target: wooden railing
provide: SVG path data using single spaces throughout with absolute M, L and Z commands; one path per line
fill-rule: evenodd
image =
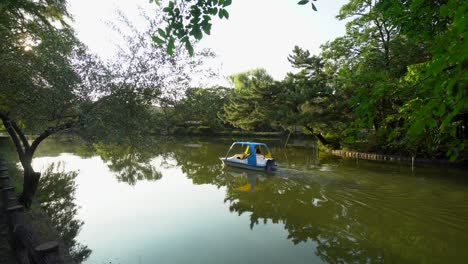
M 18 263 L 39 264 L 52 264 L 63 263 L 59 255 L 59 244 L 55 241 L 43 241 L 32 228 L 24 211 L 24 208 L 18 202 L 18 198 L 14 190 L 10 185 L 10 179 L 5 162 L 0 160 L 0 179 L 1 195 L 3 199 L 4 208 L 3 208 L 9 230 L 9 238 L 10 244 L 17 257 Z
M 398 162 L 412 164 L 414 165 L 415 163 L 420 164 L 433 164 L 450 165 L 455 164 L 447 160 L 443 160 L 429 159 L 395 155 L 378 154 L 374 153 L 366 153 L 354 151 L 336 150 L 327 151 L 334 155 L 349 158 L 359 159 L 366 160 L 385 161 L 392 162 Z

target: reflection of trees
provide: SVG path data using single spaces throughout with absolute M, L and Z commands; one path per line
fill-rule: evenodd
M 347 166 L 331 160 L 327 157 L 316 160 L 309 157 L 313 155 L 307 148 L 288 148 L 285 153 L 289 158 L 287 163 L 281 150 L 273 148 L 281 167 L 275 175 L 268 175 L 262 172 L 237 169 L 223 170 L 219 157 L 223 155 L 230 142 L 224 144 L 203 142 L 198 142 L 197 147 L 185 147 L 183 143 L 171 143 L 170 158 L 174 158 L 184 173 L 196 184 L 210 184 L 227 189 L 225 201 L 229 203 L 230 211 L 239 215 L 245 213 L 250 215 L 250 228 L 269 221 L 283 224 L 288 233 L 288 238 L 295 244 L 313 241 L 317 255 L 325 262 L 335 263 L 416 262 L 442 262 L 442 260 L 427 256 L 434 250 L 446 250 L 443 254 L 459 252 L 460 248 L 447 249 L 449 244 L 453 246 L 456 242 L 450 242 L 428 233 L 427 228 L 435 225 L 424 226 L 419 219 L 411 216 L 412 212 L 406 212 L 408 205 L 398 208 L 403 203 L 414 202 L 413 209 L 422 205 L 417 199 L 411 200 L 391 196 L 395 194 L 405 193 L 404 189 L 391 191 L 388 196 L 374 197 L 379 183 L 367 180 L 361 177 L 347 177 L 321 171 L 331 166 Z M 447 237 L 458 237 L 463 236 L 451 230 Z M 311 167 L 316 174 L 303 173 Z
M 177 164 L 186 175 L 192 180 L 194 184 L 212 184 L 217 185 L 217 175 L 219 175 L 222 169 L 222 163 L 220 162 L 218 154 L 226 152 L 226 145 L 216 144 L 212 144 L 204 142 L 199 142 L 200 144 L 186 144 L 183 142 L 171 143 L 171 147 L 172 158 L 176 160 Z
M 36 157 L 47 156 L 57 156 L 63 153 L 72 153 L 81 157 L 92 157 L 95 153 L 92 145 L 77 136 L 67 135 L 62 135 L 59 137 L 54 137 L 48 138 L 44 141 L 45 143 L 40 145 L 37 150 L 35 155 Z
M 334 263 L 347 262 L 345 263 L 362 262 L 369 256 L 368 252 L 363 252 L 361 247 L 357 245 L 360 241 L 346 230 L 360 225 L 342 205 L 326 200 L 320 193 L 321 185 L 305 183 L 298 179 L 290 180 L 274 177 L 260 183 L 263 187 L 259 192 L 250 193 L 240 192 L 234 189 L 228 189 L 226 200 L 230 202 L 230 211 L 241 213 L 250 213 L 250 225 L 252 229 L 257 224 L 270 220 L 274 223 L 283 223 L 289 234 L 288 238 L 295 244 L 312 240 L 318 244 L 316 254 L 326 261 Z M 339 222 L 346 218 L 345 226 Z
M 76 187 L 75 180 L 78 172 L 64 172 L 63 167 L 60 163 L 58 164 L 52 163 L 45 171 L 40 181 L 37 198 L 40 202 L 40 204 L 50 218 L 54 226 L 58 231 L 71 256 L 76 262 L 80 263 L 87 259 L 92 252 L 88 247 L 77 242 L 75 239 L 79 232 L 84 222 L 75 218 L 78 208 L 74 201 L 74 195 Z
M 448 248 L 448 244 L 457 245 L 456 241 L 449 243 L 428 232 L 421 220 L 410 215 L 419 213 L 390 207 L 399 206 L 397 202 L 413 202 L 416 200 L 389 201 L 390 198 L 381 198 L 374 200 L 362 191 L 375 187 L 362 183 L 358 184 L 351 181 L 344 186 L 342 182 L 335 182 L 321 183 L 315 179 L 308 179 L 290 178 L 278 176 L 268 177 L 249 172 L 247 176 L 243 175 L 232 180 L 228 186 L 225 200 L 230 203 L 230 211 L 240 214 L 246 213 L 250 214 L 250 228 L 260 223 L 270 221 L 284 224 L 284 228 L 288 231 L 288 238 L 295 244 L 303 242 L 312 241 L 316 242 L 316 254 L 324 261 L 332 263 L 369 263 L 393 261 L 398 263 L 420 261 L 422 257 L 435 250 L 446 250 L 443 254 L 459 252 L 460 249 Z M 258 191 L 252 192 L 241 191 L 237 187 L 253 181 L 247 177 L 257 177 Z M 443 235 L 452 238 L 462 236 L 457 231 L 453 230 Z M 443 260 L 428 257 L 424 262 L 438 262 Z
M 140 180 L 149 180 L 153 181 L 161 178 L 161 174 L 151 162 L 151 159 L 157 155 L 156 151 L 160 150 L 158 146 L 142 145 L 114 145 L 96 144 L 96 151 L 107 164 L 111 171 L 116 173 L 117 180 L 133 185 Z

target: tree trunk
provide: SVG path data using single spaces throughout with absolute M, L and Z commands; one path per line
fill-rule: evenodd
M 33 199 L 36 193 L 38 187 L 39 181 L 41 175 L 39 172 L 35 172 L 32 167 L 30 162 L 27 166 L 25 166 L 24 172 L 23 191 L 19 198 L 19 202 L 26 208 L 30 208 Z
M 329 145 L 330 143 L 319 133 L 315 133 L 314 136 L 324 145 Z
M 4 126 L 13 142 L 17 151 L 19 158 L 24 170 L 23 191 L 18 201 L 26 208 L 30 208 L 38 187 L 39 181 L 41 174 L 34 171 L 31 164 L 35 151 L 40 143 L 49 136 L 60 131 L 67 130 L 82 123 L 80 119 L 48 128 L 43 132 L 30 144 L 21 128 L 6 114 L 5 114 L 0 111 L 0 118 L 4 125 Z
M 315 132 L 312 128 L 308 126 L 303 126 L 307 129 L 324 145 L 329 145 L 330 143 L 320 134 L 322 133 L 315 133 Z

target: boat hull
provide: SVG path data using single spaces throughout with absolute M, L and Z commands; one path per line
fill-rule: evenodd
M 245 169 L 260 171 L 267 171 L 267 169 L 266 165 L 258 166 L 254 166 L 243 163 L 232 161 L 229 160 L 225 158 L 220 158 L 223 163 L 224 164 L 233 167 Z M 276 170 L 276 166 L 275 166 L 271 169 L 272 171 Z

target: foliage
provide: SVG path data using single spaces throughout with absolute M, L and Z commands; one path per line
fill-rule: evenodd
M 72 30 L 65 21 L 69 16 L 66 10 L 66 1 L 36 1 L 31 3 L 23 1 L 10 1 L 1 4 L 0 35 L 0 81 L 2 85 L 0 92 L 0 117 L 5 128 L 13 141 L 24 169 L 24 183 L 21 201 L 24 205 L 29 206 L 31 202 L 31 197 L 35 192 L 40 175 L 34 172 L 31 166 L 31 162 L 34 152 L 41 141 L 52 134 L 72 127 L 81 123 L 78 105 L 87 99 L 87 86 L 82 84 L 79 72 L 84 72 L 88 66 L 85 58 L 89 58 L 83 48 L 76 39 Z M 31 143 L 27 140 L 24 133 L 25 128 L 40 135 Z
M 165 13 L 164 19 L 166 26 L 158 29 L 157 33 L 153 34 L 152 40 L 160 45 L 164 44 L 168 53 L 172 55 L 178 41 L 185 46 L 191 56 L 195 52 L 192 43 L 202 39 L 204 34 L 210 35 L 212 26 L 212 19 L 217 16 L 221 19 L 229 19 L 229 13 L 226 8 L 232 4 L 232 0 L 186 0 L 182 1 L 169 1 L 162 11 Z M 303 5 L 310 3 L 313 10 L 317 11 L 316 5 L 313 2 L 317 0 L 301 0 L 296 4 Z M 159 5 L 161 5 L 161 0 L 149 0 Z
M 234 75 L 229 77 L 234 86 L 233 90 L 228 98 L 228 100 L 224 106 L 224 113 L 220 114 L 220 118 L 224 121 L 229 123 L 235 127 L 247 130 L 263 131 L 268 130 L 274 125 L 272 119 L 272 110 L 271 103 L 275 100 L 277 92 L 277 88 L 272 77 L 263 69 L 257 69 Z
M 174 112 L 173 108 L 182 100 L 185 91 L 189 88 L 194 75 L 203 76 L 207 73 L 199 68 L 205 59 L 214 55 L 208 50 L 203 50 L 190 57 L 185 50 L 178 48 L 174 50 L 172 56 L 156 45 L 148 36 L 155 33 L 155 26 L 161 23 L 161 17 L 152 17 L 142 14 L 147 23 L 147 27 L 142 29 L 138 28 L 121 13 L 119 21 L 113 22 L 113 28 L 121 34 L 124 45 L 120 47 L 116 59 L 107 65 L 110 77 L 109 89 L 97 104 L 93 105 L 95 114 L 91 116 L 87 125 L 87 135 L 96 140 L 111 142 L 124 141 L 128 143 L 146 136 L 151 132 L 157 132 L 166 130 L 172 126 Z
M 117 61 L 105 64 L 95 56 L 87 52 L 86 47 L 79 42 L 65 20 L 69 18 L 64 1 L 37 1 L 30 4 L 12 1 L 1 5 L 0 34 L 2 38 L 0 45 L 0 81 L 2 85 L 0 92 L 0 118 L 5 128 L 13 141 L 24 169 L 24 187 L 20 202 L 28 208 L 36 191 L 40 176 L 31 166 L 32 158 L 39 144 L 50 135 L 66 130 L 80 128 L 80 134 L 92 140 L 115 141 L 133 141 L 146 136 L 154 129 L 151 112 L 155 104 L 166 108 L 178 100 L 190 83 L 191 77 L 204 56 L 211 56 L 211 52 L 203 51 L 198 53 L 202 56 L 189 57 L 184 49 L 176 49 L 172 57 L 147 38 L 161 18 L 148 19 L 149 29 L 140 33 L 123 17 L 122 22 L 132 33 L 123 36 L 127 46 L 121 48 Z M 31 142 L 25 137 L 27 133 L 39 135 Z
M 324 70 L 324 63 L 322 58 L 318 56 L 311 56 L 309 52 L 296 46 L 288 59 L 292 66 L 300 70 L 298 73 L 288 73 L 287 77 L 281 82 L 281 91 L 277 97 L 275 116 L 279 125 L 285 129 L 289 130 L 294 126 L 303 126 L 318 138 L 324 145 L 329 143 L 323 139 L 321 134 L 331 132 L 336 130 L 342 128 L 342 121 L 345 116 L 340 111 L 342 107 L 339 103 L 339 97 L 330 81 L 331 77 Z
M 324 44 L 321 56 L 310 56 L 307 51 L 296 48 L 289 59 L 294 66 L 300 69 L 300 73 L 290 74 L 284 81 L 260 85 L 249 79 L 249 73 L 237 77 L 235 87 L 224 107 L 224 113 L 220 114 L 222 120 L 236 127 L 253 130 L 261 128 L 280 127 L 285 130 L 299 123 L 315 134 L 325 133 L 336 138 L 346 136 L 346 144 L 352 147 L 365 141 L 369 144 L 368 149 L 375 151 L 434 157 L 450 156 L 452 160 L 463 154 L 466 142 L 468 121 L 466 87 L 467 72 L 466 15 L 468 3 L 458 0 L 437 1 L 351 0 L 341 8 L 337 18 L 348 21 L 346 35 Z M 186 45 L 191 51 L 190 38 L 200 39 L 204 36 L 200 25 L 211 28 L 211 15 L 220 14 L 223 19 L 224 9 L 231 1 L 194 1 L 170 2 L 165 9 L 166 29 L 160 29 L 159 36 L 154 39 L 159 44 L 166 43 L 169 51 L 173 49 L 177 38 Z M 298 1 L 299 6 L 312 3 L 312 9 L 316 9 L 312 0 Z M 309 74 L 314 71 L 320 73 L 315 76 Z
M 463 148 L 467 136 L 456 132 L 466 120 L 466 67 L 466 52 L 463 51 L 466 46 L 463 35 L 466 34 L 466 20 L 462 14 L 466 13 L 467 4 L 457 1 L 449 1 L 442 3 L 438 1 L 374 1 L 352 0 L 341 8 L 338 18 L 348 19 L 346 35 L 324 45 L 322 54 L 327 61 L 327 70 L 335 75 L 334 80 L 337 85 L 337 92 L 347 99 L 356 119 L 347 130 L 348 143 L 371 139 L 376 151 L 394 152 L 435 157 L 441 157 L 445 152 L 455 160 Z
M 213 87 L 211 88 L 195 88 L 187 89 L 183 100 L 176 106 L 175 110 L 182 120 L 186 122 L 199 122 L 213 129 L 223 129 L 223 122 L 218 117 L 218 115 L 222 114 L 224 104 L 227 100 L 230 90 L 223 87 Z
M 233 126 L 248 130 L 267 130 L 273 128 L 285 130 L 291 130 L 296 126 L 304 127 L 325 144 L 329 143 L 322 135 L 322 133 L 329 133 L 343 127 L 344 116 L 340 110 L 344 107 L 339 101 L 339 97 L 330 81 L 330 76 L 324 72 L 324 64 L 321 58 L 317 56 L 311 56 L 309 52 L 298 47 L 294 47 L 292 56 L 287 57 L 294 67 L 300 69 L 298 73 L 289 73 L 283 81 L 275 81 L 263 70 L 255 70 L 231 76 L 231 80 L 235 86 L 224 107 L 224 112 L 220 117 Z
M 228 6 L 233 2 L 230 0 L 190 0 L 188 1 L 169 1 L 167 5 L 163 10 L 165 17 L 166 27 L 158 29 L 157 33 L 153 34 L 153 41 L 159 44 L 167 44 L 167 53 L 172 55 L 176 46 L 176 40 L 180 41 L 191 55 L 195 52 L 192 43 L 197 40 L 201 40 L 204 34 L 210 35 L 212 24 L 212 17 L 219 16 L 220 19 L 229 18 L 229 14 L 226 8 Z M 151 0 L 153 1 L 159 5 L 161 1 L 155 0 Z

